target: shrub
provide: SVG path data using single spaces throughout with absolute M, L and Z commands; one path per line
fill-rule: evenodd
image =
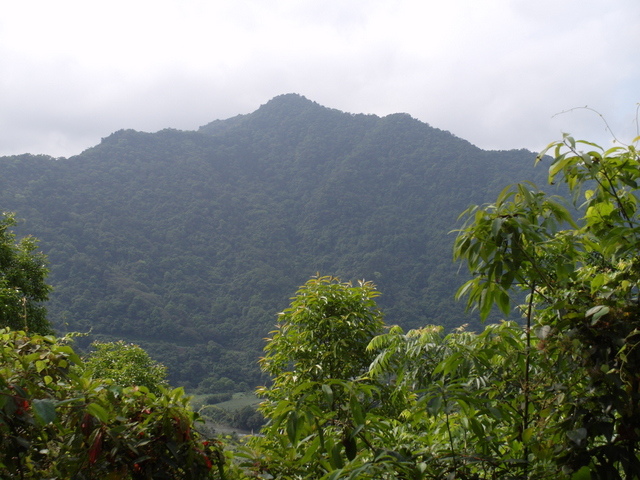
M 86 479 L 101 478 L 136 479 L 190 479 L 221 478 L 224 464 L 221 446 L 216 442 L 205 441 L 193 427 L 199 416 L 188 407 L 188 398 L 181 389 L 153 394 L 145 387 L 122 387 L 109 380 L 92 379 L 84 368 L 83 362 L 70 346 L 51 336 L 28 336 L 23 332 L 0 330 L 0 478 L 63 478 Z

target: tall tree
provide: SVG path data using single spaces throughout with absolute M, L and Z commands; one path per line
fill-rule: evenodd
M 166 367 L 152 359 L 147 352 L 138 345 L 128 344 L 122 341 L 116 342 L 92 342 L 93 350 L 86 359 L 86 368 L 94 379 L 111 379 L 119 386 L 142 386 L 147 387 L 149 391 L 157 395 L 161 393 L 161 387 L 168 388 L 166 377 Z
M 484 317 L 495 303 L 505 312 L 510 312 L 513 291 L 522 290 L 529 294 L 523 313 L 527 319 L 528 342 L 533 331 L 545 341 L 539 346 L 547 355 L 571 360 L 573 368 L 584 373 L 585 388 L 563 385 L 564 406 L 548 411 L 548 418 L 555 417 L 558 430 L 563 432 L 564 452 L 555 459 L 569 471 L 590 473 L 592 479 L 619 478 L 640 479 L 640 336 L 640 212 L 638 208 L 640 157 L 635 145 L 640 139 L 636 138 L 633 144 L 606 149 L 592 143 L 565 136 L 562 141 L 552 143 L 538 158 L 538 162 L 547 163 L 546 153 L 553 153 L 549 168 L 549 183 L 563 182 L 570 192 L 578 218 L 574 219 L 569 210 L 533 185 L 524 183 L 504 190 L 495 204 L 469 209 L 466 226 L 460 231 L 455 247 L 455 257 L 466 261 L 475 276 L 460 289 L 459 295 L 469 294 L 469 304 L 477 306 Z M 531 392 L 526 370 L 524 388 Z
M 374 301 L 379 294 L 371 282 L 360 282 L 356 285 L 328 276 L 318 276 L 311 279 L 298 290 L 289 308 L 279 314 L 278 325 L 265 347 L 266 354 L 261 361 L 262 369 L 273 377 L 273 387 L 264 392 L 269 398 L 282 390 L 291 390 L 300 382 L 334 379 L 350 380 L 366 372 L 373 357 L 366 349 L 371 339 L 383 330 L 382 314 Z
M 48 273 L 46 256 L 38 250 L 38 243 L 35 238 L 28 236 L 16 241 L 16 236 L 11 229 L 17 223 L 13 214 L 4 212 L 0 217 L 0 325 L 18 330 L 23 330 L 33 333 L 48 334 L 53 332 L 46 315 L 46 308 L 42 303 L 46 301 L 51 288 L 45 281 Z
M 376 353 L 366 349 L 372 338 L 381 333 L 383 326 L 382 316 L 374 301 L 378 294 L 371 282 L 359 282 L 356 286 L 328 276 L 311 279 L 299 289 L 289 308 L 279 315 L 278 327 L 268 340 L 261 366 L 273 379 L 271 386 L 258 390 L 267 399 L 260 407 L 268 422 L 260 437 L 252 440 L 257 465 L 252 469 L 262 469 L 277 478 L 318 478 L 334 469 L 342 467 L 344 461 L 354 459 L 358 449 L 356 436 L 364 426 L 362 402 L 372 384 L 364 376 Z

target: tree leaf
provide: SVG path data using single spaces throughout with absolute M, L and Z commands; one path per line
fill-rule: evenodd
M 344 463 L 340 452 L 341 448 L 341 443 L 336 443 L 331 450 L 331 455 L 330 462 L 333 468 L 340 469 L 344 467 Z
M 570 431 L 569 430 L 566 434 L 569 439 L 577 445 L 581 445 L 584 440 L 586 439 L 587 435 L 587 430 L 584 428 L 578 428 L 578 429 Z
M 345 452 L 348 460 L 353 461 L 357 454 L 357 444 L 356 439 L 350 435 L 345 438 L 343 442 L 345 447 Z
M 51 399 L 35 399 L 32 401 L 32 405 L 35 415 L 35 417 L 39 424 L 44 425 L 51 423 L 55 420 L 56 416 L 55 405 L 55 401 Z
M 365 415 L 363 411 L 359 401 L 354 395 L 350 399 L 350 408 L 356 425 L 364 425 L 365 421 Z
M 287 419 L 287 423 L 286 427 L 287 435 L 292 444 L 296 443 L 298 436 L 298 416 L 296 412 L 292 411 Z
M 591 471 L 589 467 L 588 466 L 584 466 L 579 469 L 579 470 L 572 474 L 571 479 L 572 480 L 590 480 L 591 478 Z
M 332 405 L 334 397 L 333 391 L 330 386 L 331 385 L 326 384 L 322 384 L 322 387 L 321 387 L 326 398 L 328 403 Z
M 610 309 L 609 307 L 601 305 L 593 307 L 586 312 L 585 315 L 586 318 L 592 317 L 591 325 L 596 324 L 601 317 L 609 313 Z
M 88 412 L 102 422 L 107 423 L 109 419 L 108 411 L 98 404 L 94 403 L 91 403 L 86 406 Z

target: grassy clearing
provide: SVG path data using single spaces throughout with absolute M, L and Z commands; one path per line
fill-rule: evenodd
M 238 393 L 234 394 L 233 398 L 230 400 L 216 404 L 217 407 L 225 409 L 230 411 L 237 410 L 248 405 L 254 406 L 260 403 L 261 399 L 252 392 L 246 392 L 244 393 Z
M 193 395 L 191 402 L 193 410 L 200 411 L 204 415 L 206 427 L 209 431 L 218 434 L 230 434 L 247 435 L 254 432 L 233 425 L 232 420 L 234 413 L 247 406 L 256 406 L 261 400 L 252 392 L 246 392 L 242 393 L 235 393 L 232 399 L 214 404 L 205 404 L 208 394 L 201 394 Z
M 233 393 L 233 399 L 211 405 L 229 411 L 234 411 L 249 405 L 254 406 L 260 403 L 261 399 L 252 392 Z M 196 394 L 192 396 L 191 405 L 194 410 L 199 410 L 205 403 L 208 394 Z

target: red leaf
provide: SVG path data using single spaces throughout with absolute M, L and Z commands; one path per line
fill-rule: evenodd
M 87 413 L 83 417 L 81 424 L 81 430 L 83 434 L 87 437 L 91 434 L 92 428 L 92 419 L 91 415 Z
M 102 441 L 103 431 L 98 432 L 90 449 L 89 454 L 89 461 L 92 465 L 95 463 L 102 450 Z

